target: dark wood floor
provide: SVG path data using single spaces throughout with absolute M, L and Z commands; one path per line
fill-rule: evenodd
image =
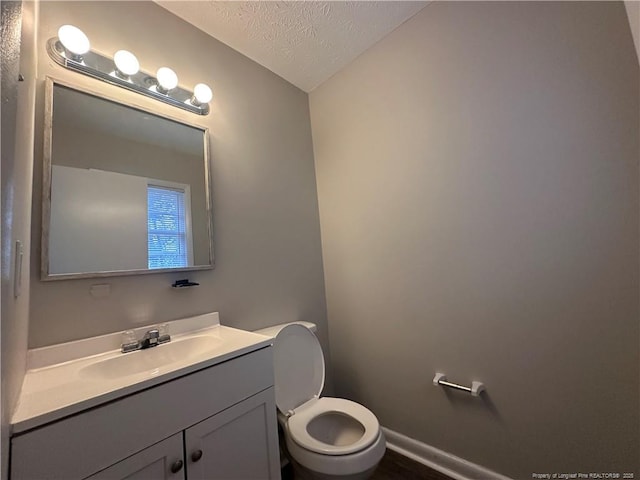
M 387 449 L 385 454 L 374 474 L 370 480 L 452 480 L 451 478 L 418 462 L 412 460 L 389 449 Z M 290 464 L 282 470 L 282 480 L 295 480 Z
M 385 454 L 374 474 L 371 480 L 451 480 L 451 478 L 418 462 L 410 459 L 392 450 L 387 449 Z

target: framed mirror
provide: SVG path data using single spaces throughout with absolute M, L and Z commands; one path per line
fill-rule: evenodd
M 46 81 L 43 182 L 43 214 L 41 270 L 43 280 L 112 276 L 213 268 L 212 225 L 211 215 L 208 130 L 124 104 L 94 92 L 83 91 L 48 77 Z

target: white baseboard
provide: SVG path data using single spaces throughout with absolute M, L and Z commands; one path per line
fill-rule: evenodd
M 512 480 L 510 478 L 476 464 L 396 432 L 385 427 L 382 427 L 387 441 L 388 448 L 444 474 L 456 480 Z

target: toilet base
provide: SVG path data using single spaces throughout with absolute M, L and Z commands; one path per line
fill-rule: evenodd
M 289 458 L 293 468 L 293 480 L 365 480 L 371 477 L 377 467 L 377 464 L 365 471 L 345 476 L 343 475 L 333 475 L 312 471 L 301 465 L 293 459 Z
M 278 429 L 281 453 L 287 459 L 289 464 L 284 471 L 283 480 L 364 480 L 368 479 L 372 476 L 381 460 L 386 450 L 386 443 L 383 432 L 380 432 L 380 436 L 376 443 L 368 448 L 375 451 L 373 460 L 378 459 L 373 466 L 363 471 L 344 475 L 340 475 L 318 472 L 310 469 L 302 465 L 297 461 L 293 457 L 288 447 L 288 440 L 285 433 L 286 427 L 286 418 L 278 412 Z

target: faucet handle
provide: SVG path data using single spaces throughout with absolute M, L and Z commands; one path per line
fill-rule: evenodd
M 160 343 L 164 343 L 168 342 L 172 339 L 171 338 L 169 334 L 169 325 L 168 323 L 165 323 L 158 325 L 159 336 L 158 341 Z
M 122 353 L 126 353 L 140 349 L 140 342 L 138 342 L 135 336 L 135 332 L 132 330 L 128 330 L 122 333 L 122 340 L 121 349 Z

